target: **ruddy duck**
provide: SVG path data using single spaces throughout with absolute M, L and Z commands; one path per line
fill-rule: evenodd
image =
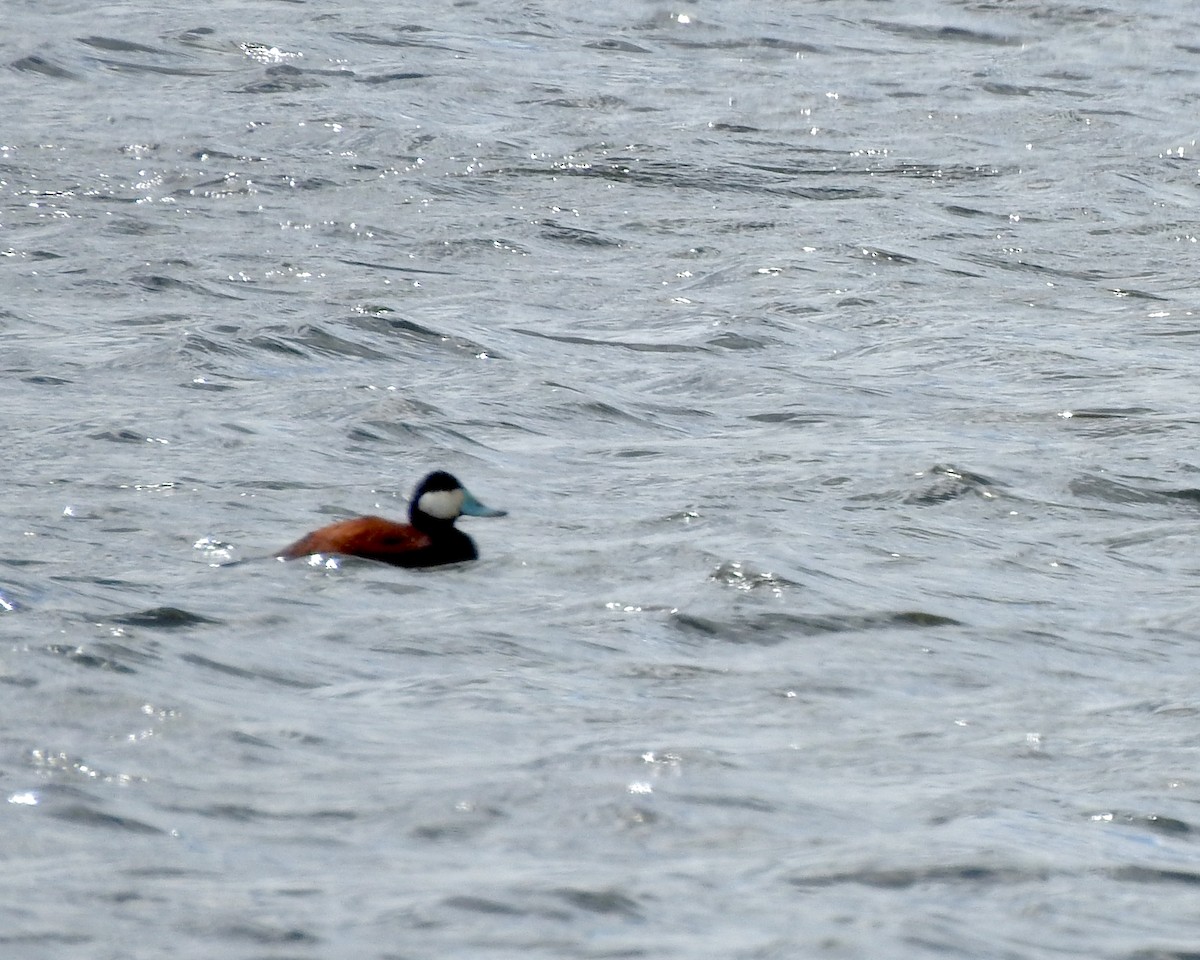
M 295 559 L 315 554 L 334 554 L 355 556 L 410 568 L 426 567 L 477 559 L 478 554 L 473 540 L 453 526 L 460 515 L 487 517 L 505 516 L 506 511 L 488 508 L 478 501 L 449 472 L 437 471 L 425 477 L 415 489 L 409 508 L 409 524 L 402 524 L 375 516 L 365 516 L 334 523 L 311 532 L 276 554 L 281 559 Z

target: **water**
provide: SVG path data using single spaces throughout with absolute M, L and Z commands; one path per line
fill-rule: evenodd
M 0 48 L 7 113 L 0 135 L 0 301 L 7 493 L 0 514 L 4 953 L 24 958 L 781 957 L 1183 957 L 1195 952 L 1197 654 L 1194 541 L 1200 520 L 1195 372 L 1197 14 L 1190 3 L 889 3 L 528 5 L 8 3 Z M 483 558 L 465 567 L 413 573 L 351 560 L 331 569 L 255 560 L 332 518 L 368 511 L 402 516 L 412 483 L 440 465 L 509 518 L 464 522 Z

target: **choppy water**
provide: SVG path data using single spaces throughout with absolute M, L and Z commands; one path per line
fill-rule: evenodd
M 1197 945 L 1199 531 L 1196 92 L 1200 71 L 1200 14 L 1192 3 L 950 2 L 607 4 L 10 3 L 0 46 L 6 117 L 0 130 L 0 316 L 5 495 L 0 512 L 0 813 L 3 817 L 0 952 L 20 958 L 799 957 L 1191 958 Z M 435 465 L 451 469 L 508 519 L 465 522 L 484 559 L 443 571 L 217 562 L 264 555 L 335 516 L 403 513 L 412 482 Z

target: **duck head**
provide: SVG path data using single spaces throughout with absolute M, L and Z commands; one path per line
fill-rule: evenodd
M 410 505 L 410 521 L 414 526 L 422 527 L 422 520 L 451 524 L 460 516 L 498 517 L 506 515 L 506 511 L 487 507 L 478 500 L 452 475 L 444 471 L 435 471 L 424 478 L 416 487 Z

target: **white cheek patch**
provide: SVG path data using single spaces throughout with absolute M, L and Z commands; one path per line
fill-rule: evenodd
M 460 516 L 464 497 L 463 491 L 459 489 L 426 492 L 417 501 L 417 509 L 430 516 L 440 520 L 453 520 Z

